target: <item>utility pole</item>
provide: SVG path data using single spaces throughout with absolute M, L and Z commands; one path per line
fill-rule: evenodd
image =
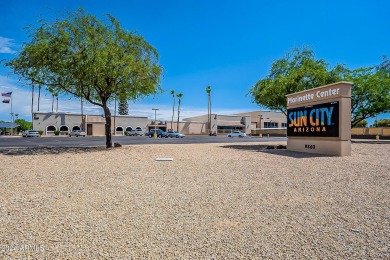
M 155 130 L 154 133 L 154 137 L 156 140 L 157 136 L 157 129 L 156 122 L 157 124 L 156 119 L 156 114 L 157 110 L 160 110 L 156 108 L 152 108 L 153 111 L 154 109 L 155 114 L 155 118 L 154 123 L 155 127 L 154 125 Z

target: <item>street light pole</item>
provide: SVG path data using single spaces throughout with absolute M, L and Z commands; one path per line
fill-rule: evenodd
M 259 137 L 262 137 L 261 130 L 261 121 L 263 118 L 263 117 L 260 113 L 259 118 Z
M 155 118 L 154 123 L 155 127 L 153 128 L 155 128 L 154 135 L 155 140 L 157 137 L 157 133 L 156 129 L 157 131 L 156 124 L 156 114 L 157 110 L 160 110 L 156 108 L 152 108 L 153 111 L 154 109 L 155 114 Z

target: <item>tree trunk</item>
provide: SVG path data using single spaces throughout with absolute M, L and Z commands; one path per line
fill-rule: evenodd
M 109 109 L 107 105 L 107 101 L 102 101 L 105 118 L 106 121 L 105 126 L 106 144 L 106 148 L 111 148 L 112 146 L 112 142 L 111 125 L 111 114 Z
M 84 130 L 84 121 L 83 106 L 83 99 L 81 96 L 80 100 L 81 116 L 81 130 L 85 131 Z
M 178 111 L 177 126 L 177 132 L 179 132 L 179 124 L 180 110 L 180 105 L 181 101 L 179 98 L 178 103 Z
M 41 89 L 41 85 L 38 85 L 38 108 L 37 106 L 38 113 L 40 110 L 40 99 Z
M 212 118 L 211 112 L 212 114 L 211 107 L 211 96 L 209 93 L 209 124 L 210 134 L 212 132 L 211 129 L 212 128 L 211 123 L 211 116 Z
M 174 110 L 175 106 L 175 98 L 173 98 L 173 111 L 171 123 L 171 130 L 173 130 L 173 126 L 174 114 L 175 108 Z
M 52 114 L 54 111 L 54 94 L 52 94 Z
M 34 102 L 34 83 L 32 80 L 32 93 L 31 108 L 31 113 L 32 119 L 31 124 L 32 122 L 32 128 L 30 129 L 34 129 L 34 112 L 33 114 L 34 110 L 33 112 L 34 108 L 33 110 Z
M 210 94 L 208 94 L 208 131 L 210 135 L 211 132 L 211 115 L 210 100 Z

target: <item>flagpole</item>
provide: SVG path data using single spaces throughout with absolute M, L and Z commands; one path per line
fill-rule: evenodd
M 32 97 L 31 106 L 31 110 L 32 122 L 31 120 L 32 131 L 34 128 L 34 115 L 33 111 L 34 101 L 34 81 L 32 81 Z
M 11 116 L 11 136 L 13 136 L 13 118 L 12 103 L 13 103 L 12 98 L 12 93 L 10 96 L 11 110 L 11 114 L 10 112 Z

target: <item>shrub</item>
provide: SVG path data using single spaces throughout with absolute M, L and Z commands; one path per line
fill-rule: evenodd
M 57 130 L 53 132 L 55 133 L 54 134 L 57 136 L 61 133 L 59 132 L 61 131 Z
M 38 133 L 42 136 L 44 131 L 42 130 L 38 130 Z

